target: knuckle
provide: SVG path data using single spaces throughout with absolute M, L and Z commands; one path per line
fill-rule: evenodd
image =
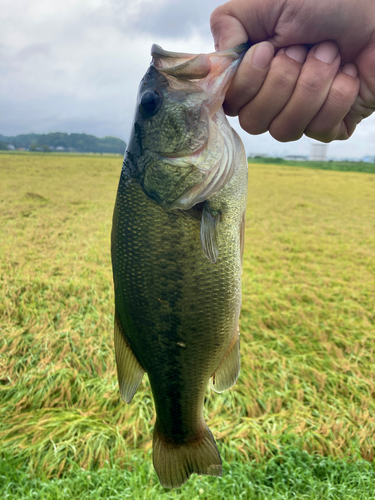
M 350 93 L 346 92 L 345 89 L 336 87 L 332 87 L 330 91 L 329 98 L 332 102 L 332 103 L 336 108 L 339 107 L 350 107 L 354 102 L 356 96 L 354 96 Z
M 330 130 L 316 129 L 308 127 L 305 131 L 305 135 L 310 138 L 317 140 L 324 143 L 329 143 L 333 141 L 337 138 L 337 134 L 338 132 L 336 128 L 332 130 L 333 129 Z
M 354 118 L 356 117 L 351 116 L 351 115 L 350 111 L 347 116 L 344 118 L 342 126 L 341 125 L 342 130 L 340 134 L 340 139 L 344 137 L 348 138 L 352 137 L 351 136 L 354 132 L 359 122 Z
M 363 119 L 364 118 L 370 116 L 375 110 L 375 99 L 372 101 L 367 100 L 359 99 L 357 105 L 358 108 L 362 110 Z
M 288 72 L 286 68 L 283 68 L 281 71 L 276 74 L 275 75 L 273 82 L 273 87 L 274 85 L 275 90 L 283 91 L 294 87 L 297 81 L 298 76 L 291 72 Z
M 224 5 L 220 5 L 211 13 L 210 20 L 211 30 L 217 29 L 221 24 L 223 20 L 223 19 L 227 14 L 227 10 Z
M 239 122 L 241 127 L 247 132 L 252 135 L 258 135 L 263 133 L 267 131 L 267 127 L 261 126 L 255 116 L 249 111 L 244 110 L 239 112 Z
M 322 75 L 316 72 L 317 73 L 310 73 L 307 75 L 301 75 L 300 80 L 299 78 L 299 83 L 302 89 L 306 89 L 309 93 L 314 92 L 318 93 L 326 84 L 326 79 L 323 78 Z
M 299 75 L 299 71 L 293 63 L 289 64 L 289 58 L 285 57 L 286 58 L 275 58 L 270 69 L 272 81 L 274 87 L 281 90 L 288 89 L 295 86 Z
M 345 78 L 337 78 L 335 82 L 332 85 L 329 94 L 329 98 L 336 107 L 342 107 L 349 108 L 353 105 L 355 101 L 357 96 L 358 88 L 355 81 L 349 81 Z
M 210 27 L 212 35 L 215 41 L 219 41 L 223 37 L 225 38 L 227 27 L 226 19 L 228 18 L 228 13 L 225 5 L 221 5 L 215 9 L 212 13 L 210 17 Z
M 355 115 L 356 116 L 358 121 L 356 122 L 358 123 L 363 119 L 369 117 L 375 110 L 375 101 L 372 105 L 369 101 L 365 101 L 359 96 L 358 96 L 355 101 L 351 108 L 351 113 Z
M 375 75 L 371 78 L 369 78 L 368 71 L 370 71 L 366 68 L 367 72 L 363 71 L 363 74 L 360 80 L 359 97 L 363 106 L 375 110 Z
M 304 132 L 294 131 L 282 124 L 276 124 L 271 123 L 269 130 L 270 135 L 275 139 L 280 142 L 291 142 L 296 141 L 302 137 L 303 133 Z
M 238 106 L 234 105 L 233 104 L 224 102 L 223 106 L 224 110 L 224 111 L 227 116 L 234 117 L 238 115 Z
M 213 35 L 217 34 L 219 32 L 222 18 L 222 16 L 220 12 L 217 12 L 219 8 L 213 11 L 210 17 L 210 23 L 211 31 Z

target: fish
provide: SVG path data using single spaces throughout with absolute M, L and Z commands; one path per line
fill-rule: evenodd
M 234 49 L 208 54 L 196 54 L 169 52 L 154 44 L 151 49 L 152 61 L 139 86 L 134 123 L 122 167 L 113 216 L 111 247 L 115 300 L 114 342 L 119 388 L 122 399 L 129 404 L 147 372 L 155 404 L 156 418 L 153 434 L 153 463 L 161 485 L 166 488 L 177 488 L 186 482 L 192 473 L 222 476 L 222 461 L 214 438 L 204 419 L 203 410 L 207 385 L 219 393 L 232 387 L 236 382 L 240 369 L 239 317 L 241 306 L 241 281 L 247 190 L 247 159 L 241 139 L 229 124 L 222 107 L 226 91 L 247 48 L 245 44 Z

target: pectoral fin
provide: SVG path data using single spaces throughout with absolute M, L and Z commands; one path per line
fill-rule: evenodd
M 218 368 L 210 379 L 210 387 L 216 392 L 220 393 L 232 387 L 237 380 L 240 370 L 240 346 L 239 331 L 233 343 L 228 350 Z
M 142 380 L 144 371 L 133 353 L 131 348 L 122 335 L 117 316 L 115 316 L 114 331 L 115 356 L 116 360 L 118 381 L 121 397 L 126 403 L 130 403 Z
M 210 211 L 209 207 L 207 202 L 205 202 L 203 208 L 200 230 L 200 236 L 203 250 L 205 255 L 212 263 L 216 263 L 219 253 L 219 233 L 220 217 L 220 213 L 214 214 Z

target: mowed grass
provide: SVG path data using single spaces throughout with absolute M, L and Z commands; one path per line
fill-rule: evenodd
M 225 461 L 225 479 L 193 477 L 180 491 L 166 493 L 158 484 L 151 460 L 152 430 L 155 419 L 153 404 L 147 377 L 130 405 L 123 403 L 118 394 L 112 337 L 113 293 L 110 261 L 110 234 L 113 205 L 122 161 L 121 157 L 87 156 L 0 155 L 0 458 L 0 496 L 6 498 L 190 498 L 333 498 L 373 498 L 375 439 L 375 174 L 334 172 L 250 163 L 241 327 L 242 371 L 236 387 L 220 395 L 207 391 L 205 415 Z

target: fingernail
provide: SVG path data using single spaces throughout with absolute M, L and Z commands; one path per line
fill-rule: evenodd
M 272 45 L 268 42 L 262 42 L 256 47 L 253 55 L 252 60 L 253 65 L 261 69 L 264 69 L 268 67 L 274 55 L 274 49 Z
M 358 71 L 355 65 L 353 64 L 347 64 L 342 68 L 342 72 L 352 77 L 353 78 L 357 78 L 358 74 Z
M 332 63 L 336 57 L 338 53 L 338 49 L 337 45 L 332 42 L 324 42 L 319 45 L 316 49 L 314 54 L 315 58 L 325 63 Z
M 298 45 L 294 45 L 296 46 L 291 46 L 286 49 L 286 55 L 300 63 L 304 63 L 306 56 L 306 50 L 304 46 Z

